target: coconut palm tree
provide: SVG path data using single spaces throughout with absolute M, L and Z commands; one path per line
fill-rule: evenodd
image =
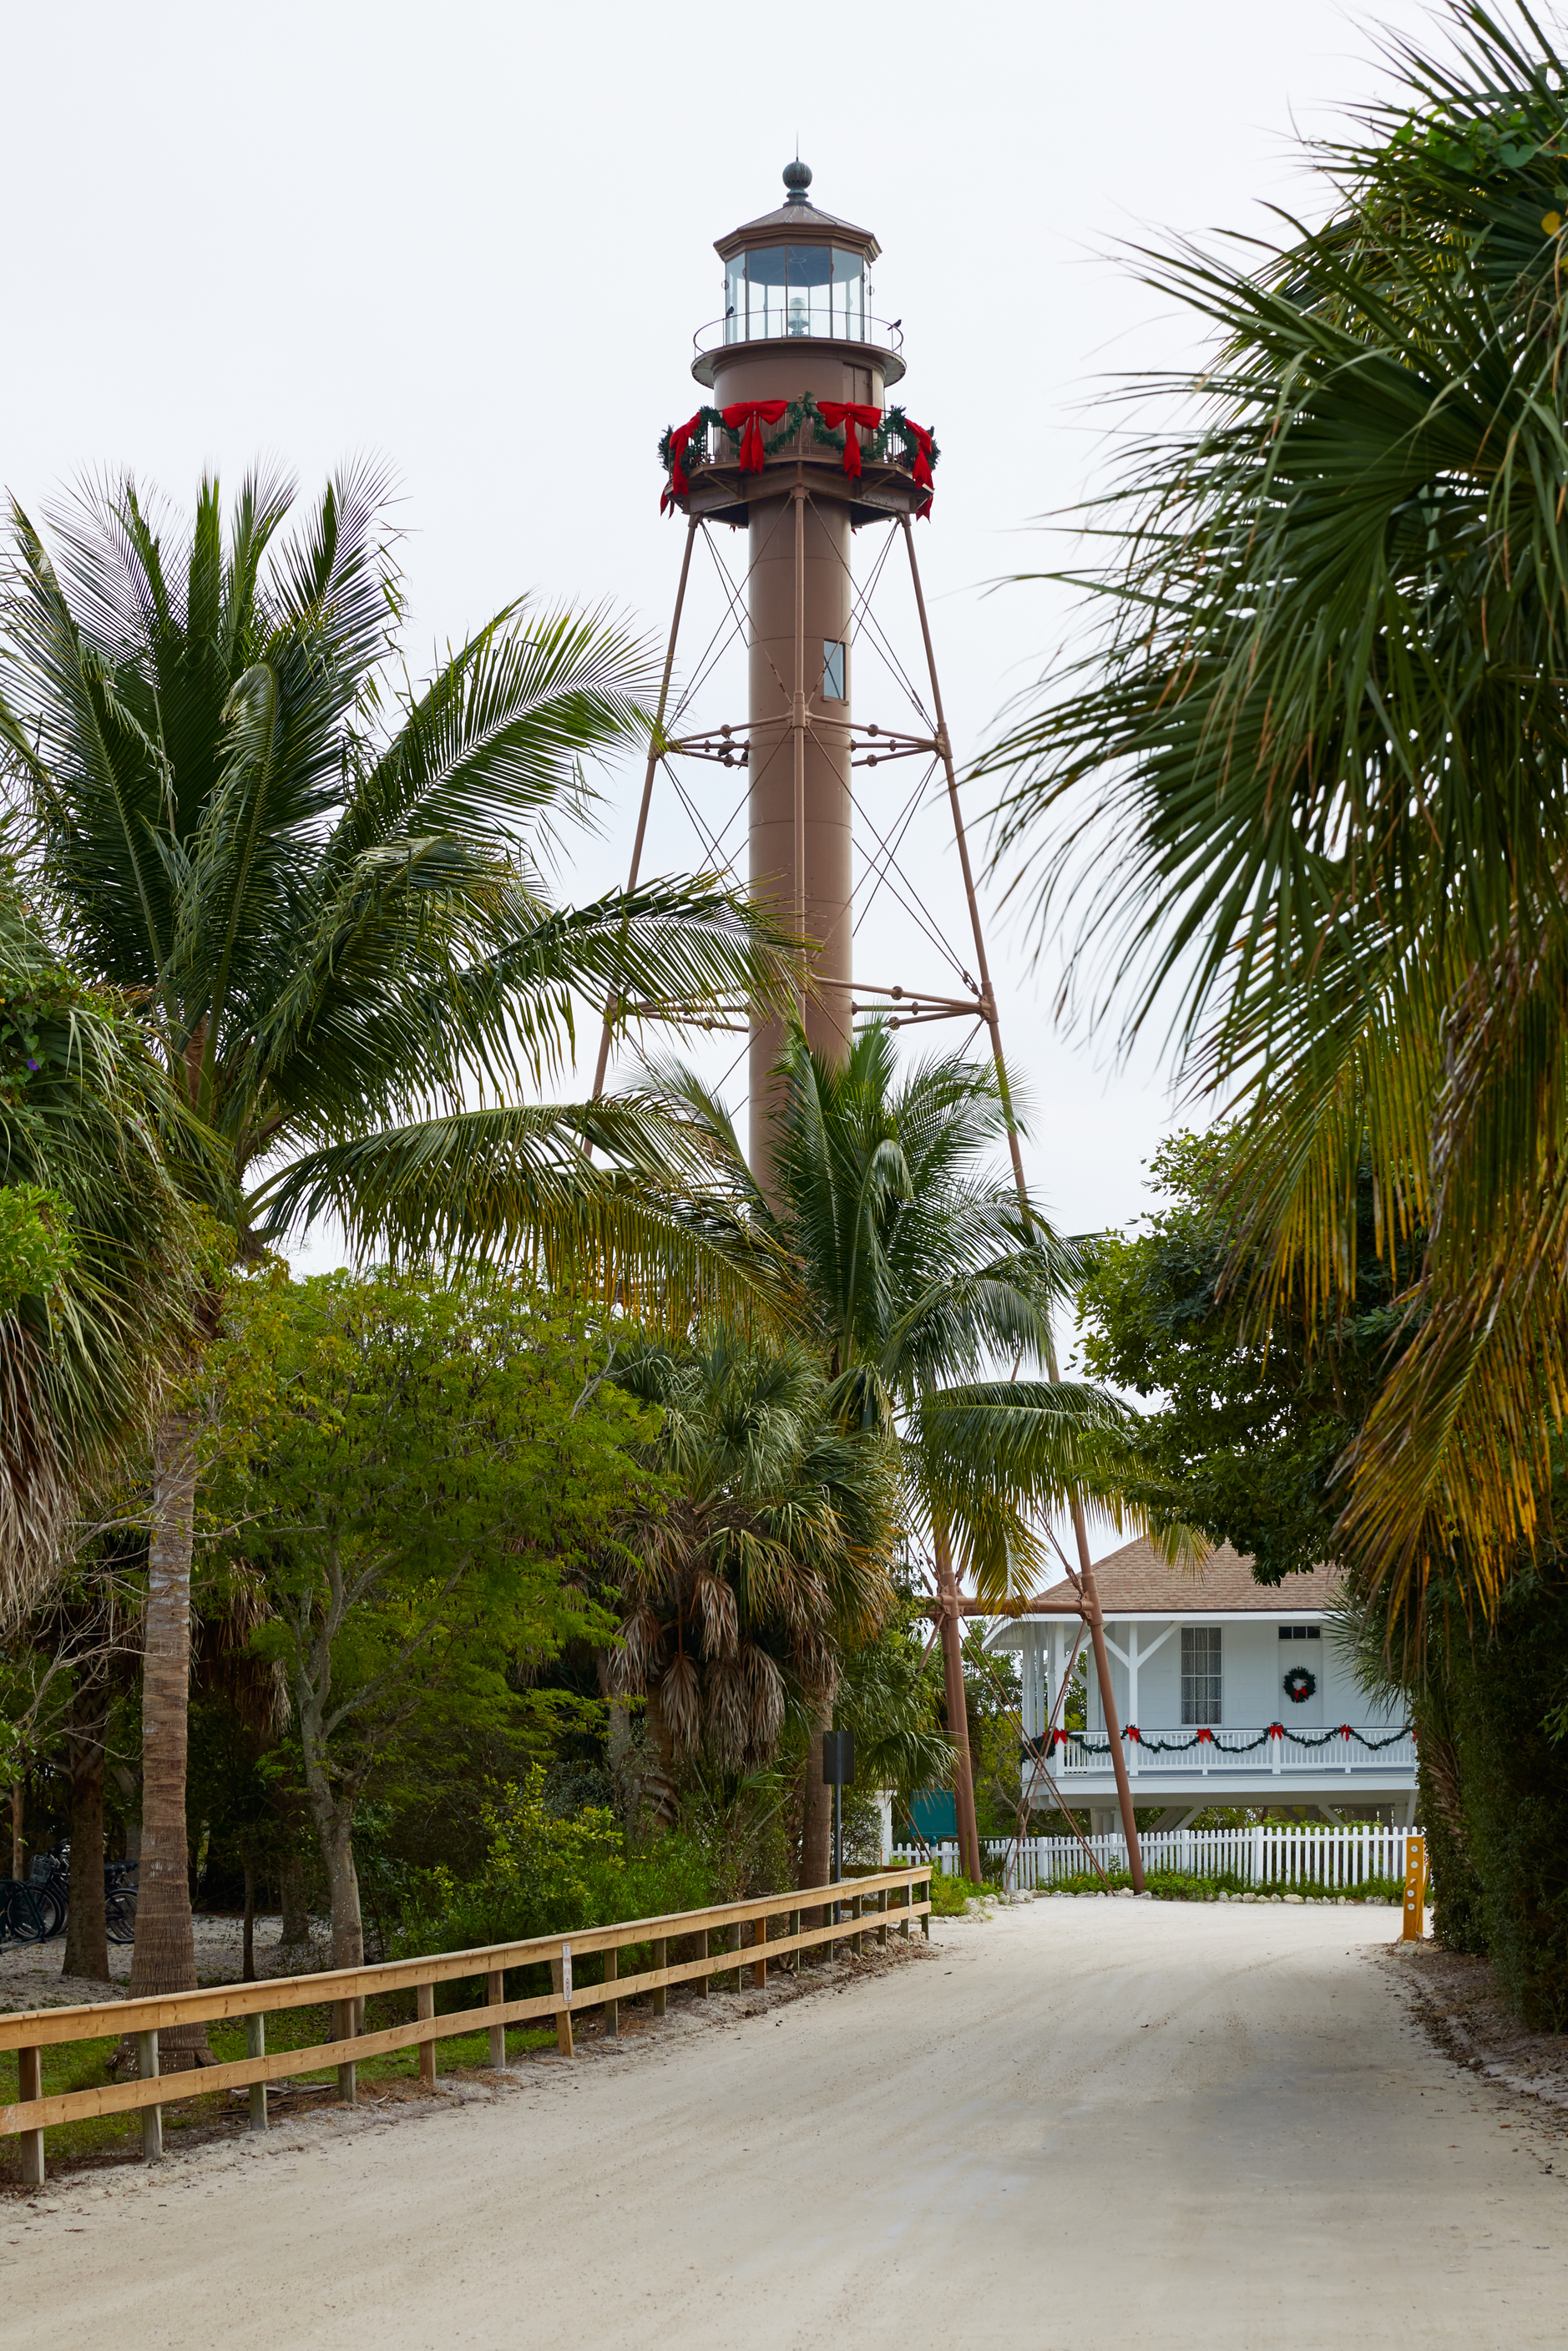
M 1354 1289 L 1358 1160 L 1371 1144 L 1382 1255 L 1425 1233 L 1402 1356 L 1355 1451 L 1338 1542 L 1398 1615 L 1412 1581 L 1454 1561 L 1482 1607 L 1539 1524 L 1568 1381 L 1568 177 L 1563 59 L 1528 15 L 1515 32 L 1473 0 L 1457 0 L 1445 58 L 1393 47 L 1404 89 L 1348 142 L 1319 151 L 1330 217 L 1231 257 L 1186 251 L 1151 273 L 1211 330 L 1202 374 L 1176 381 L 1171 429 L 1138 436 L 1092 522 L 1112 548 L 1087 584 L 1106 624 L 1066 690 L 1026 713 L 988 762 L 1010 773 L 998 852 L 1039 886 L 1041 914 L 1088 874 L 1086 941 L 1107 954 L 1134 1028 L 1158 1001 L 1174 1005 L 1190 1072 L 1254 1113 L 1254 1148 L 1241 1173 L 1249 1243 L 1273 1235 L 1273 1280 L 1299 1264 L 1314 1311 L 1347 1303 Z
M 890 1574 L 896 1485 L 890 1447 L 878 1437 L 837 1426 L 820 1364 L 802 1350 L 762 1351 L 722 1332 L 707 1345 L 678 1352 L 643 1344 L 625 1350 L 614 1374 L 621 1385 L 661 1412 L 650 1459 L 670 1482 L 669 1498 L 624 1531 L 626 1564 L 617 1572 L 622 1604 L 622 1646 L 611 1664 L 616 1695 L 646 1694 L 648 1727 L 660 1768 L 654 1801 L 674 1818 L 674 1768 L 704 1753 L 727 1771 L 745 1771 L 773 1761 L 791 1703 L 814 1714 L 832 1680 L 837 1643 L 870 1637 L 887 1619 L 897 1599 Z
M 960 1835 L 966 1869 L 979 1876 L 958 1631 L 958 1582 L 972 1573 L 979 1596 L 999 1600 L 1033 1588 L 1046 1562 L 1040 1516 L 1078 1491 L 1115 1500 L 1114 1437 L 1124 1416 L 1108 1395 L 1079 1384 L 1016 1374 L 1050 1365 L 1051 1307 L 1069 1299 L 1080 1261 L 1035 1211 L 1025 1225 L 1011 1179 L 988 1165 L 988 1154 L 1006 1136 L 1009 1113 L 993 1067 L 948 1055 L 899 1072 L 894 1037 L 882 1022 L 862 1029 L 841 1064 L 816 1054 L 797 1028 L 779 1062 L 770 1198 L 748 1177 L 751 1218 L 799 1268 L 802 1336 L 822 1364 L 838 1426 L 896 1447 L 906 1519 L 931 1540 L 943 1612 L 950 1733 L 957 1752 Z M 724 1107 L 688 1070 L 673 1063 L 653 1071 L 652 1091 L 697 1118 L 739 1169 L 739 1144 Z M 805 1871 L 827 1869 L 828 1806 L 812 1773 L 808 1780 Z M 833 1681 L 823 1677 L 818 1728 L 832 1722 Z
M 748 1286 L 671 1191 L 701 1174 L 689 1137 L 645 1104 L 544 1105 L 525 1099 L 569 1054 L 575 995 L 697 1001 L 715 991 L 778 994 L 788 959 L 730 898 L 706 885 L 662 885 L 562 910 L 550 903 L 546 873 L 564 831 L 591 811 L 581 763 L 637 732 L 643 652 L 605 617 L 507 606 L 417 689 L 393 684 L 401 591 L 375 475 L 337 477 L 298 530 L 286 537 L 292 488 L 256 475 L 245 481 L 225 536 L 217 482 L 205 480 L 188 525 L 126 480 L 89 492 L 54 519 L 51 546 L 14 509 L 14 575 L 0 629 L 0 686 L 37 893 L 83 967 L 136 998 L 147 1030 L 218 1147 L 218 1188 L 244 1257 L 304 1217 L 335 1214 L 355 1247 L 531 1249 L 551 1269 L 581 1265 L 626 1295 L 644 1278 L 745 1296 Z M 175 1409 L 157 1427 L 147 1639 L 141 1886 L 132 1982 L 139 1994 L 193 1985 L 183 1782 L 194 1458 L 191 1416 Z M 216 1298 L 192 1322 L 193 1349 L 212 1334 Z M 596 1170 L 580 1148 L 585 1134 L 611 1160 Z

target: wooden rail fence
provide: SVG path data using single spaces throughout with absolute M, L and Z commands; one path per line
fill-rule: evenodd
M 436 2041 L 488 2029 L 490 2065 L 504 2067 L 507 2026 L 553 2018 L 560 2053 L 574 2054 L 572 2016 L 595 2006 L 606 2011 L 606 2032 L 616 2033 L 620 2003 L 648 1992 L 655 2013 L 664 2013 L 670 1985 L 701 1980 L 706 1997 L 714 1976 L 750 1970 L 760 1986 L 770 1964 L 836 1942 L 862 1951 L 869 1938 L 885 1946 L 891 1928 L 907 1939 L 915 1920 L 928 1938 L 930 1863 L 769 1897 L 409 1960 L 169 1995 L 0 2015 L 0 2050 L 18 2054 L 18 2099 L 0 2110 L 0 2137 L 20 2137 L 23 2183 L 41 2186 L 45 2178 L 45 2131 L 49 2126 L 140 2110 L 143 2157 L 155 2160 L 162 2152 L 162 2107 L 181 2099 L 248 2086 L 250 2129 L 267 2128 L 267 2083 L 336 2066 L 340 2099 L 354 2103 L 359 2061 L 418 2046 L 422 2079 L 434 2084 Z M 43 2049 L 112 2036 L 135 2036 L 139 2056 L 138 2078 L 46 2096 L 42 2090 Z M 236 2019 L 246 2022 L 246 2058 L 161 2075 L 159 2034 L 179 2027 Z M 317 2046 L 267 2052 L 265 2019 L 268 2012 L 327 2004 L 334 2010 L 334 2038 Z M 358 2029 L 367 1997 L 413 1990 L 417 2008 L 413 2021 L 369 2032 Z M 436 1985 L 482 1976 L 486 1981 L 484 2005 L 435 2014 Z M 509 2001 L 504 1997 L 506 1972 L 543 1963 L 551 1970 L 549 1992 Z M 621 1976 L 620 1953 L 651 1944 L 653 1965 Z M 574 1960 L 602 1958 L 602 1981 L 573 1982 Z M 701 1943 L 697 1957 L 671 1964 L 668 1945 L 693 1937 Z M 822 1909 L 826 1923 L 802 1929 L 801 1913 Z

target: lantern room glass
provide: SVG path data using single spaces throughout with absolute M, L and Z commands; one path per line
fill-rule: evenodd
M 779 339 L 790 336 L 864 341 L 869 336 L 864 256 L 858 252 L 816 245 L 756 246 L 733 257 L 726 266 L 724 337 L 726 343 Z

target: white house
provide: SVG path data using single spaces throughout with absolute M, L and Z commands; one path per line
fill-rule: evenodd
M 1293 1576 L 1277 1589 L 1255 1583 L 1249 1561 L 1223 1544 L 1197 1574 L 1173 1569 L 1146 1541 L 1135 1541 L 1097 1563 L 1094 1570 L 1112 1666 L 1113 1698 L 1137 1806 L 1164 1805 L 1163 1827 L 1177 1827 L 1209 1806 L 1301 1806 L 1328 1814 L 1348 1805 L 1406 1826 L 1416 1819 L 1416 1750 L 1404 1717 L 1366 1698 L 1324 1618 L 1333 1572 Z M 1096 1831 L 1116 1825 L 1115 1785 L 1086 1625 L 1077 1616 L 1073 1587 L 1064 1580 L 1040 1596 L 1042 1612 L 993 1623 L 986 1645 L 1017 1653 L 1021 1676 L 1027 1773 L 1038 1774 L 1034 1808 L 1050 1803 L 1048 1775 L 1069 1807 L 1091 1809 Z M 1088 1659 L 1087 1728 L 1064 1733 L 1056 1696 L 1081 1655 Z

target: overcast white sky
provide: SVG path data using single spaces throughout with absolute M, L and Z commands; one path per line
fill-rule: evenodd
M 345 456 L 380 455 L 400 478 L 416 663 L 520 591 L 613 605 L 653 631 L 666 627 L 680 549 L 657 510 L 659 430 L 692 410 L 691 335 L 723 307 L 713 238 L 779 201 L 779 169 L 800 142 L 820 204 L 878 233 L 875 311 L 904 320 L 909 375 L 899 395 L 943 444 L 935 521 L 919 535 L 950 720 L 961 755 L 977 748 L 1006 701 L 1045 663 L 1070 617 L 1054 590 L 982 591 L 997 576 L 1063 559 L 1030 519 L 1071 505 L 1104 461 L 1094 393 L 1108 372 L 1180 362 L 1188 337 L 1108 254 L 1122 240 L 1258 225 L 1260 202 L 1311 202 L 1291 141 L 1389 85 L 1370 16 L 1325 0 L 1132 0 L 1090 8 L 1077 0 L 688 12 L 587 0 L 565 6 L 337 0 L 21 7 L 5 0 L 6 296 L 10 353 L 0 401 L 0 477 L 30 509 L 82 472 L 129 465 L 188 504 L 204 465 L 234 480 L 257 454 L 282 460 L 309 490 Z M 1018 929 L 998 925 L 991 946 L 1012 1058 L 1034 1103 L 1031 1177 L 1067 1230 L 1129 1220 L 1142 1207 L 1142 1165 L 1173 1117 L 1153 1054 L 1116 1070 L 1105 1044 L 1052 1033 L 1053 951 L 1036 970 Z M 605 839 L 588 847 L 567 886 L 597 889 L 623 872 L 636 780 L 613 778 Z M 920 886 L 961 935 L 963 911 L 938 816 L 911 853 Z M 674 824 L 655 836 L 655 868 L 697 862 Z M 1381 19 L 1411 29 L 1426 13 L 1406 0 L 1382 0 Z M 862 663 L 858 714 L 876 716 Z

